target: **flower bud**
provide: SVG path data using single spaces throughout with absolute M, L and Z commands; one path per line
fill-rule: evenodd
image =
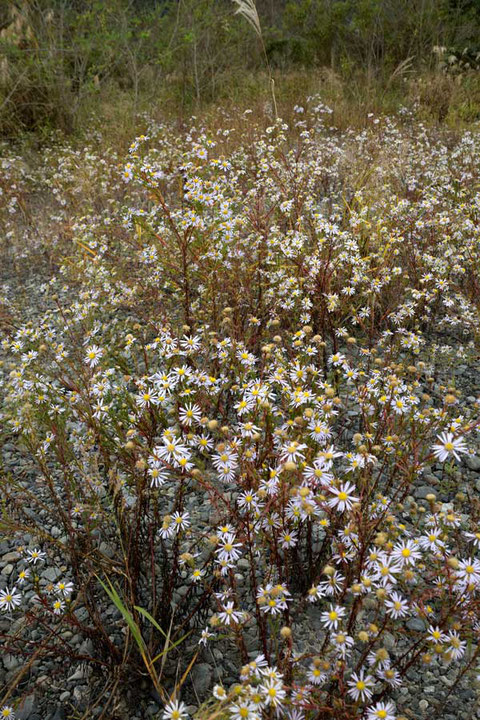
M 385 545 L 387 541 L 387 537 L 385 533 L 381 532 L 376 535 L 376 536 L 374 540 L 374 544 L 380 546 L 381 546 Z

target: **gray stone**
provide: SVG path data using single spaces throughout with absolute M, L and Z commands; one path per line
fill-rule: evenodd
M 59 698 L 60 702 L 65 702 L 71 697 L 71 693 L 68 691 L 64 691 L 64 692 L 60 694 Z
M 84 622 L 87 620 L 88 616 L 88 612 L 86 608 L 82 607 L 78 608 L 76 608 L 74 612 L 76 616 L 80 622 Z
M 146 710 L 146 716 L 149 717 L 154 717 L 159 713 L 160 709 L 160 708 L 157 704 L 153 703 L 148 706 Z
M 47 568 L 42 572 L 41 577 L 51 582 L 55 582 L 60 575 L 61 574 L 59 570 L 58 570 L 54 567 L 50 567 L 48 568 Z
M 416 487 L 415 493 L 415 497 L 419 499 L 425 499 L 427 495 L 432 494 L 437 495 L 437 493 L 436 489 L 430 486 L 424 485 L 417 488 Z
M 36 684 L 40 686 L 45 685 L 45 686 L 49 684 L 50 679 L 48 675 L 40 675 L 36 681 Z
M 32 694 L 27 696 L 16 711 L 16 716 L 18 720 L 33 720 L 32 716 L 34 711 L 35 700 L 35 696 L 36 695 Z
M 2 561 L 6 562 L 7 563 L 15 562 L 20 559 L 20 554 L 17 552 L 8 552 L 2 556 Z
M 394 636 L 390 633 L 389 632 L 385 632 L 383 636 L 383 644 L 384 646 L 387 650 L 391 650 L 395 645 L 395 640 Z
M 102 542 L 99 547 L 100 552 L 109 558 L 113 558 L 115 552 L 113 547 L 107 543 L 106 542 Z
M 70 682 L 82 680 L 85 678 L 85 672 L 84 668 L 80 666 L 76 670 L 72 675 L 67 678 L 67 682 Z
M 427 700 L 423 699 L 419 701 L 419 708 L 423 711 L 425 711 L 429 706 L 429 704 Z
M 212 669 L 207 663 L 201 663 L 194 666 L 191 676 L 193 684 L 197 693 L 201 696 L 205 695 L 211 687 Z
M 458 692 L 460 698 L 465 701 L 472 700 L 475 698 L 475 692 L 472 690 L 468 688 L 464 689 L 459 690 L 459 694 Z
M 480 457 L 478 456 L 467 456 L 465 460 L 465 462 L 468 468 L 473 471 L 480 471 Z
M 20 666 L 20 661 L 16 656 L 9 654 L 7 654 L 3 656 L 3 666 L 4 666 L 6 670 L 13 670 Z
M 425 630 L 426 626 L 423 620 L 419 618 L 412 618 L 408 620 L 406 624 L 407 628 L 413 631 L 417 631 L 421 632 Z
M 89 691 L 87 686 L 77 686 L 73 689 L 73 698 L 76 705 L 82 707 L 86 705 L 89 695 Z
M 79 648 L 78 653 L 81 655 L 87 655 L 92 656 L 94 649 L 93 643 L 91 639 L 87 637 L 81 644 Z

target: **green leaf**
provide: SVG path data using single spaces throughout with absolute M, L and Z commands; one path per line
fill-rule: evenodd
M 139 648 L 142 655 L 146 652 L 146 647 L 139 628 L 128 609 L 124 605 L 112 583 L 107 579 L 110 588 L 108 588 L 98 576 L 96 576 L 98 581 L 114 604 L 121 613 L 126 621 Z
M 178 640 L 166 647 L 156 656 L 152 659 L 152 664 L 154 663 L 163 656 L 171 650 L 173 649 L 183 642 L 193 631 L 193 628 Z
M 148 619 L 153 626 L 162 634 L 164 638 L 168 638 L 166 634 L 156 621 L 147 610 L 138 606 L 134 606 L 135 609 L 141 614 Z

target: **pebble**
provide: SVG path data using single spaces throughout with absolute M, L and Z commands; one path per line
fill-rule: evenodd
M 6 670 L 13 670 L 19 667 L 20 663 L 20 661 L 16 656 L 9 654 L 5 654 L 2 659 L 3 665 L 4 666 Z
M 92 640 L 90 638 L 86 638 L 80 645 L 78 650 L 78 654 L 81 655 L 87 655 L 92 656 L 94 652 L 94 648 Z
M 2 557 L 2 562 L 9 563 L 17 561 L 20 559 L 20 554 L 17 552 L 6 552 Z
M 432 494 L 437 495 L 437 493 L 436 489 L 430 486 L 423 485 L 415 489 L 415 497 L 419 499 L 425 499 L 427 495 Z
M 16 712 L 16 716 L 17 720 L 33 720 L 33 714 L 35 703 L 35 694 L 31 694 L 26 696 L 22 703 L 20 705 Z
M 85 671 L 83 667 L 79 667 L 71 676 L 67 678 L 67 682 L 71 682 L 75 681 L 82 680 L 85 678 Z
M 66 720 L 65 710 L 64 709 L 60 707 L 59 709 L 58 707 L 54 714 L 51 718 L 51 720 Z
M 191 674 L 191 677 L 196 691 L 202 700 L 212 685 L 211 679 L 212 677 L 212 669 L 210 665 L 206 663 L 200 663 L 194 667 Z
M 465 460 L 467 467 L 471 470 L 476 472 L 480 471 L 480 457 L 478 456 L 467 456 Z
M 390 633 L 389 632 L 385 632 L 383 636 L 383 644 L 386 649 L 389 650 L 393 649 L 396 643 L 395 640 L 394 636 Z
M 146 712 L 146 716 L 149 717 L 153 717 L 159 713 L 160 709 L 159 705 L 154 704 L 147 706 Z
M 55 582 L 60 576 L 60 572 L 57 568 L 53 567 L 48 567 L 41 573 L 41 577 L 51 582 Z
M 408 629 L 414 631 L 423 632 L 425 629 L 425 623 L 422 619 L 418 618 L 412 618 L 407 621 L 406 625 Z
M 101 542 L 99 548 L 100 552 L 109 558 L 113 558 L 115 552 L 112 546 L 105 542 Z
M 77 686 L 73 689 L 73 698 L 77 706 L 83 706 L 85 705 L 89 695 L 89 691 L 87 686 Z
M 445 675 L 446 676 L 441 676 L 440 680 L 448 687 L 450 688 L 451 687 L 455 684 L 455 679 Z

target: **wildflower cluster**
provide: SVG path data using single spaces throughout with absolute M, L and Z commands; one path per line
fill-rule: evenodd
M 22 441 L 37 469 L 37 497 L 14 485 L 7 492 L 19 521 L 45 539 L 45 521 L 25 516 L 20 498 L 35 502 L 61 526 L 63 549 L 52 536 L 22 556 L 16 581 L 0 593 L 0 608 L 13 616 L 27 607 L 26 590 L 32 583 L 41 606 L 66 623 L 76 622 L 71 605 L 85 610 L 104 653 L 127 657 L 103 629 L 98 576 L 117 577 L 133 614 L 143 607 L 164 632 L 174 626 L 173 640 L 191 630 L 198 644 L 191 657 L 217 646 L 234 659 L 239 683 L 213 687 L 210 702 L 235 720 L 256 720 L 272 712 L 298 720 L 335 708 L 338 717 L 395 720 L 398 690 L 415 664 L 441 664 L 459 676 L 477 667 L 480 605 L 480 507 L 474 487 L 459 492 L 457 468 L 478 451 L 478 399 L 462 402 L 450 370 L 474 357 L 479 328 L 480 198 L 471 179 L 480 156 L 479 139 L 466 132 L 453 147 L 431 141 L 422 126 L 412 135 L 387 118 L 363 132 L 338 137 L 325 127 L 325 108 L 313 97 L 291 130 L 282 120 L 262 132 L 247 124 L 213 133 L 193 125 L 183 138 L 157 125 L 132 144 L 122 180 L 144 200 L 124 211 L 122 231 L 110 231 L 104 217 L 78 221 L 75 232 L 83 239 L 75 265 L 67 260 L 43 290 L 52 303 L 35 326 L 25 323 L 2 341 L 9 356 L 4 423 Z M 68 570 L 46 593 L 35 578 L 36 565 L 54 552 L 63 552 Z M 164 711 L 166 720 L 186 718 L 186 705 L 173 698 Z M 431 492 L 417 492 L 433 477 L 438 487 Z M 159 638 L 152 635 L 152 653 L 157 654 Z

